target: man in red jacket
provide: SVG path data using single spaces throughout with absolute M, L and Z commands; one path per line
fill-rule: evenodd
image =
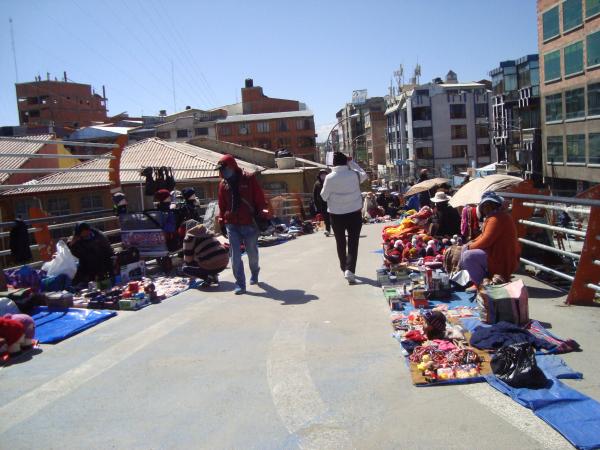
M 244 244 L 248 258 L 251 275 L 250 284 L 258 284 L 259 267 L 258 242 L 259 231 L 254 219 L 256 214 L 268 218 L 267 206 L 263 191 L 253 174 L 246 173 L 240 169 L 234 157 L 227 154 L 221 157 L 217 166 L 222 179 L 219 185 L 218 195 L 219 211 L 219 222 L 229 238 L 232 267 L 236 282 L 235 295 L 246 293 L 246 282 L 244 268 L 241 256 L 241 245 Z

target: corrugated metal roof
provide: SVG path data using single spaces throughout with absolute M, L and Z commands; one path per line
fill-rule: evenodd
M 46 144 L 40 143 L 22 142 L 10 140 L 12 141 L 0 141 L 0 165 L 5 169 L 17 169 L 24 165 L 30 158 L 27 155 L 37 154 Z M 54 138 L 54 136 L 50 134 L 45 135 L 27 136 L 22 138 L 30 139 L 49 140 Z M 24 158 L 9 157 L 11 158 L 1 157 L 3 153 L 23 154 Z M 0 184 L 2 184 L 12 175 L 7 173 L 0 173 Z
M 249 114 L 231 115 L 224 119 L 217 120 L 217 123 L 242 122 L 262 120 L 276 119 L 281 118 L 304 117 L 312 117 L 313 115 L 312 111 L 308 110 L 304 110 L 302 111 L 276 112 L 277 113 Z
M 149 138 L 125 147 L 121 159 L 120 169 L 136 169 L 136 171 L 121 171 L 121 184 L 138 184 L 141 179 L 139 172 L 143 167 L 167 166 L 173 168 L 175 177 L 177 181 L 214 178 L 218 177 L 216 165 L 222 154 L 186 143 L 168 142 L 155 138 Z M 82 187 L 72 187 L 72 189 L 79 189 L 92 186 L 84 184 L 103 182 L 108 186 L 108 175 L 109 159 L 90 160 L 74 167 L 79 168 L 106 169 L 106 173 L 98 172 L 72 172 L 68 171 L 52 174 L 36 181 L 41 184 L 56 184 L 56 187 L 35 187 L 35 185 L 8 191 L 4 195 L 65 190 L 64 183 L 82 183 Z M 243 169 L 252 173 L 263 170 L 263 167 L 238 160 L 238 165 Z

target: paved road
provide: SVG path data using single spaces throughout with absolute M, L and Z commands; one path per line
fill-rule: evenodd
M 564 439 L 530 413 L 484 384 L 456 387 L 415 388 L 411 384 L 397 344 L 391 337 L 389 315 L 379 289 L 371 281 L 381 256 L 371 252 L 378 247 L 381 225 L 364 227 L 358 268 L 361 284 L 348 287 L 336 264 L 334 240 L 320 235 L 306 236 L 284 245 L 261 250 L 262 286 L 249 288 L 248 296 L 232 296 L 232 277 L 228 271 L 218 292 L 191 291 L 135 313 L 120 313 L 118 317 L 54 346 L 43 346 L 42 354 L 0 370 L 0 448 L 12 449 L 45 448 L 70 449 L 91 448 L 207 448 L 282 449 L 303 448 L 460 448 L 495 449 L 570 448 Z M 536 318 L 553 323 L 555 332 L 579 339 L 585 352 L 566 356 L 574 367 L 585 372 L 587 378 L 575 386 L 600 400 L 600 376 L 593 371 L 599 360 L 593 344 L 599 342 L 600 318 L 599 309 L 560 308 L 561 294 L 537 285 L 530 306 Z

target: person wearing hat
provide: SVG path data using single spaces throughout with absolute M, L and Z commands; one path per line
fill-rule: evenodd
M 72 254 L 79 259 L 78 268 L 75 277 L 72 281 L 72 285 L 94 281 L 108 277 L 112 277 L 113 273 L 113 266 L 112 257 L 114 253 L 109 241 L 101 231 L 92 227 L 87 222 L 80 222 L 75 227 L 73 235 L 67 243 Z
M 184 201 L 181 207 L 182 221 L 183 222 L 190 220 L 200 221 L 202 219 L 199 208 L 199 203 L 196 194 L 195 189 L 191 187 L 187 187 L 181 192 L 183 201 Z
M 443 237 L 452 236 L 460 233 L 461 217 L 457 210 L 449 205 L 449 201 L 451 197 L 447 195 L 444 191 L 440 190 L 430 200 L 433 206 L 434 215 L 432 221 L 430 233 L 433 236 L 439 236 Z
M 218 274 L 222 272 L 227 266 L 229 259 L 228 252 L 220 241 L 215 237 L 214 233 L 208 231 L 204 225 L 194 220 L 189 220 L 185 222 L 186 229 L 186 233 L 183 243 L 184 264 L 182 268 L 183 273 L 191 277 L 203 279 L 201 287 L 208 287 L 212 284 L 218 284 Z
M 355 284 L 355 275 L 358 251 L 360 231 L 362 227 L 362 198 L 360 184 L 367 180 L 367 174 L 361 167 L 341 152 L 335 152 L 333 156 L 333 167 L 332 172 L 325 179 L 321 193 L 321 197 L 327 202 L 331 219 L 331 223 L 336 241 L 337 252 L 341 270 L 349 284 Z M 348 234 L 348 240 L 345 239 Z
M 113 208 L 116 216 L 127 213 L 127 209 L 128 203 L 124 193 L 120 192 L 115 192 L 112 197 L 113 203 Z
M 430 192 L 428 191 L 424 191 L 420 193 L 419 194 L 419 205 L 422 209 L 423 206 L 431 206 L 430 196 Z M 424 167 L 420 172 L 419 178 L 417 183 L 419 183 L 427 180 L 430 178 L 428 169 Z
M 170 211 L 172 199 L 171 194 L 167 189 L 159 189 L 154 195 L 155 204 L 157 202 L 156 208 L 160 211 L 166 211 L 164 212 Z
M 474 285 L 478 287 L 485 277 L 498 275 L 508 283 L 513 272 L 519 267 L 520 250 L 517 235 L 517 230 L 511 215 L 503 209 L 504 199 L 493 191 L 487 191 L 482 196 L 477 209 L 478 215 L 483 218 L 482 234 L 463 246 L 460 262 L 460 268 L 467 270 Z
M 235 294 L 240 295 L 246 293 L 246 281 L 243 262 L 241 256 L 241 246 L 244 245 L 247 254 L 251 274 L 250 285 L 258 284 L 258 278 L 260 269 L 259 264 L 258 242 L 259 230 L 254 217 L 258 216 L 267 219 L 269 215 L 264 193 L 254 175 L 245 172 L 240 168 L 232 155 L 226 154 L 220 158 L 217 167 L 221 180 L 218 190 L 219 222 L 229 238 L 233 273 L 236 281 Z
M 326 176 L 328 175 L 329 171 L 325 169 L 320 169 L 316 180 L 313 189 L 313 200 L 315 207 L 317 213 L 322 215 L 326 228 L 324 232 L 325 236 L 330 236 L 331 230 L 331 225 L 330 218 L 329 214 L 327 210 L 327 202 L 323 200 L 320 194 L 322 190 L 324 181 Z

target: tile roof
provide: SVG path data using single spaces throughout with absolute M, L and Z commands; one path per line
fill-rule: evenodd
M 27 155 L 37 154 L 46 144 L 40 143 L 36 143 L 2 140 L 0 143 L 0 164 L 3 169 L 17 169 L 23 166 L 30 159 Z M 48 134 L 46 135 L 26 136 L 22 139 L 30 139 L 49 140 L 55 137 L 52 135 Z M 2 184 L 12 175 L 7 173 L 0 173 L 0 184 Z M 23 154 L 23 158 L 12 157 L 6 158 L 1 155 L 6 153 Z
M 125 147 L 121 159 L 121 169 L 136 169 L 136 171 L 121 171 L 121 185 L 138 184 L 141 179 L 139 172 L 143 167 L 154 166 L 152 167 L 163 166 L 173 167 L 176 181 L 216 178 L 218 174 L 216 165 L 222 154 L 185 143 L 167 142 L 157 138 L 149 138 Z M 38 192 L 57 191 L 68 189 L 60 184 L 69 183 L 82 183 L 81 186 L 69 187 L 72 189 L 79 189 L 93 186 L 84 183 L 98 183 L 105 182 L 108 187 L 108 173 L 109 159 L 96 159 L 79 164 L 73 168 L 81 168 L 106 169 L 108 172 L 72 172 L 66 171 L 54 174 L 38 179 L 36 183 L 23 185 L 27 187 L 7 191 L 2 195 L 9 195 Z M 252 173 L 264 170 L 263 167 L 238 160 L 238 165 L 243 169 Z M 53 187 L 34 187 L 37 183 L 42 184 L 57 184 Z

